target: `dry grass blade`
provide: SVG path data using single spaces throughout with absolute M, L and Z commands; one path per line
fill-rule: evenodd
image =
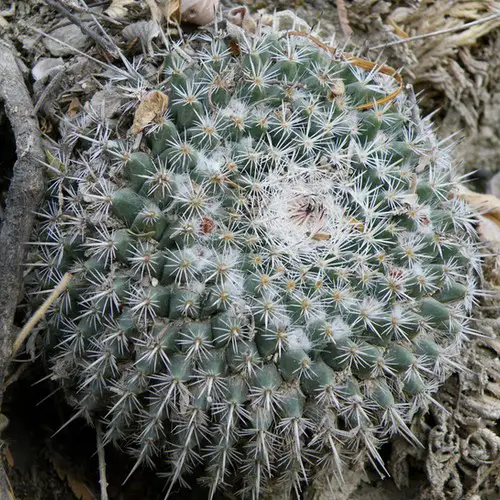
M 23 328 L 17 337 L 13 345 L 12 354 L 14 356 L 28 336 L 38 323 L 44 316 L 50 307 L 64 291 L 72 278 L 72 274 L 66 273 L 48 297 L 32 316 Z

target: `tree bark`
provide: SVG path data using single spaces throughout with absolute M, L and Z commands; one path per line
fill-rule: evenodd
M 14 167 L 6 204 L 5 216 L 0 229 L 0 409 L 2 405 L 5 376 L 11 357 L 14 338 L 13 325 L 15 310 L 22 293 L 23 283 L 23 264 L 34 221 L 34 213 L 43 194 L 43 168 L 41 162 L 43 155 L 39 128 L 31 99 L 11 48 L 0 40 L 0 99 L 4 105 L 6 113 L 15 137 L 17 158 Z

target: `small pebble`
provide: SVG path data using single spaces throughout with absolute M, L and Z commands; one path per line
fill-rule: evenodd
M 488 193 L 498 197 L 500 198 L 500 172 L 498 172 L 490 178 L 488 184 Z
M 92 108 L 99 111 L 100 115 L 109 119 L 120 113 L 121 100 L 119 95 L 114 90 L 108 89 L 103 89 L 103 90 L 96 92 L 92 98 L 90 103 Z
M 32 69 L 32 75 L 35 81 L 41 80 L 50 75 L 52 75 L 59 71 L 63 67 L 64 63 L 63 58 L 44 58 L 39 60 Z

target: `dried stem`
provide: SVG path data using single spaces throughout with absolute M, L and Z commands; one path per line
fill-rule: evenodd
M 350 26 L 348 18 L 347 11 L 344 0 L 336 0 L 337 12 L 342 31 L 345 37 L 348 38 L 352 36 L 353 32 Z
M 466 23 L 462 25 L 436 31 L 419 35 L 414 36 L 407 38 L 374 46 L 369 48 L 369 50 L 374 50 L 392 46 L 397 45 L 404 44 L 413 41 L 422 39 L 463 30 L 475 25 L 481 24 L 486 22 L 500 17 L 500 12 L 487 16 L 487 17 Z
M 14 334 L 12 325 L 17 304 L 21 296 L 23 284 L 23 264 L 26 252 L 26 243 L 29 239 L 34 221 L 34 214 L 43 193 L 43 175 L 41 165 L 43 154 L 41 146 L 40 132 L 29 93 L 25 85 L 12 48 L 0 39 L 0 100 L 4 105 L 7 117 L 15 137 L 17 159 L 14 165 L 6 205 L 5 217 L 1 224 L 0 237 L 0 247 L 2 251 L 0 262 L 0 409 L 5 388 L 5 380 L 12 356 L 12 346 Z M 13 498 L 12 491 L 3 467 L 0 462 L 0 498 Z
M 57 87 L 63 79 L 66 74 L 66 70 L 62 69 L 54 76 L 45 88 L 35 104 L 35 113 L 39 112 L 46 100 L 53 90 L 53 89 Z
M 99 480 L 101 492 L 101 500 L 109 500 L 107 490 L 108 484 L 106 474 L 106 468 L 105 453 L 102 436 L 101 424 L 98 422 L 96 425 L 96 430 L 97 450 L 99 469 Z
M 44 0 L 47 4 L 53 7 L 57 10 L 74 24 L 78 26 L 81 30 L 91 38 L 114 58 L 120 58 L 120 49 L 113 43 L 99 34 L 82 22 L 80 18 L 71 12 L 57 0 Z
M 41 319 L 43 318 L 47 311 L 65 289 L 72 278 L 72 274 L 66 273 L 61 279 L 57 286 L 54 289 L 49 296 L 33 315 L 25 325 L 14 342 L 12 355 L 14 356 L 30 333 Z

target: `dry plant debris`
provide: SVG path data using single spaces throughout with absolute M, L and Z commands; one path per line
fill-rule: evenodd
M 155 123 L 160 123 L 166 112 L 168 107 L 168 97 L 163 93 L 159 91 L 152 91 L 144 97 L 144 98 L 140 103 L 135 112 L 133 124 L 131 128 L 131 135 L 138 135 L 146 126 Z
M 143 0 L 143 3 L 147 4 L 151 13 L 151 19 L 155 22 L 160 24 L 165 20 L 172 23 L 187 22 L 200 26 L 203 26 L 213 21 L 219 5 L 219 0 Z M 113 0 L 104 13 L 114 19 L 125 19 L 128 15 L 129 9 L 132 5 L 138 3 L 133 0 Z
M 435 32 L 463 26 L 472 21 L 487 20 L 470 26 L 463 30 L 413 41 L 405 47 L 408 56 L 419 62 L 410 69 L 414 74 L 414 84 L 430 83 L 447 97 L 452 105 L 457 109 L 468 126 L 473 128 L 477 125 L 481 95 L 478 91 L 486 76 L 488 66 L 486 61 L 479 61 L 473 57 L 472 50 L 480 38 L 500 29 L 500 14 L 498 3 L 489 1 L 477 2 L 458 0 L 446 3 L 424 0 L 416 9 L 398 8 L 393 11 L 389 18 L 411 36 Z
M 468 0 L 425 0 L 402 6 L 400 2 L 381 0 L 359 0 L 351 4 L 349 11 L 350 24 L 357 33 L 363 32 L 363 39 L 368 34 L 372 47 L 379 47 L 369 53 L 373 56 L 381 51 L 383 60 L 389 60 L 394 66 L 404 68 L 403 76 L 419 90 L 423 90 L 422 105 L 428 112 L 438 107 L 442 110 L 435 118 L 441 126 L 441 137 L 460 130 L 464 145 L 458 145 L 457 151 L 467 171 L 483 168 L 494 171 L 500 167 L 500 123 L 498 119 L 500 104 L 500 14 L 499 3 L 491 0 L 474 1 Z
M 112 0 L 110 6 L 103 12 L 108 16 L 114 19 L 123 19 L 127 17 L 129 11 L 126 7 L 136 3 L 135 0 Z

